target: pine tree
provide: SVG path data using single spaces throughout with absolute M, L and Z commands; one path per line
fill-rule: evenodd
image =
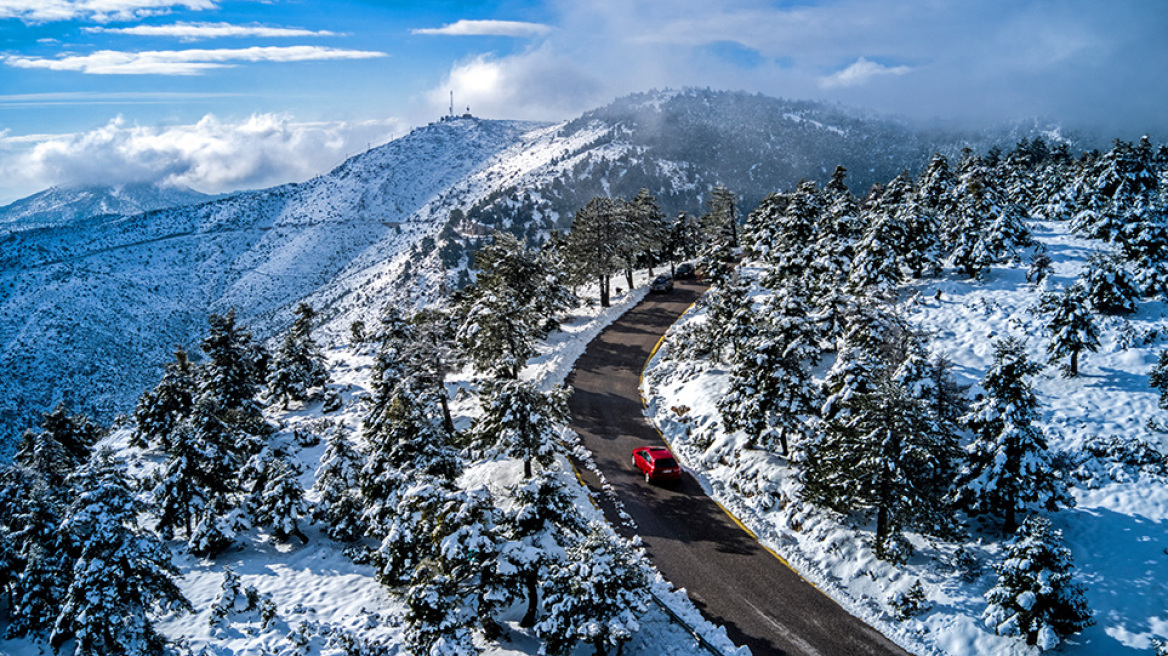
M 297 521 L 307 513 L 307 507 L 304 497 L 304 490 L 298 480 L 304 469 L 298 462 L 282 453 L 277 453 L 264 461 L 261 475 L 252 491 L 252 501 L 250 508 L 257 524 L 271 528 L 273 536 L 280 542 L 286 542 L 291 537 L 296 537 L 303 543 L 307 543 L 308 539 L 299 528 Z
M 557 452 L 555 430 L 568 422 L 567 399 L 570 391 L 558 385 L 547 393 L 540 392 L 533 383 L 511 380 L 499 380 L 486 383 L 482 391 L 483 412 L 475 421 L 471 431 L 471 439 L 478 449 L 488 454 L 501 453 L 509 457 L 522 459 L 524 464 L 524 479 L 530 479 L 533 474 L 532 464 L 536 463 L 545 468 L 551 465 Z
M 513 598 L 527 598 L 527 607 L 519 626 L 530 627 L 536 624 L 539 605 L 539 580 L 545 580 L 551 568 L 565 560 L 565 548 L 584 535 L 589 530 L 585 520 L 576 510 L 570 495 L 554 474 L 542 472 L 535 477 L 517 485 L 511 492 L 514 506 L 499 518 L 501 545 L 500 561 L 507 564 L 503 578 Z
M 1158 404 L 1163 409 L 1168 409 L 1168 349 L 1163 349 L 1159 352 L 1157 362 L 1149 373 L 1149 386 L 1159 391 L 1160 395 Z
M 1036 515 L 1027 518 L 1008 545 L 1005 559 L 994 568 L 998 576 L 996 585 L 984 594 L 988 604 L 982 615 L 983 622 L 998 635 L 1023 637 L 1028 645 L 1036 645 L 1041 651 L 1057 647 L 1063 637 L 1079 632 L 1094 623 L 1085 598 L 1086 589 L 1073 579 L 1071 553 L 1062 543 L 1061 531 L 1051 529 L 1050 520 Z
M 72 553 L 77 554 L 72 577 L 49 641 L 56 650 L 68 639 L 75 639 L 75 654 L 81 656 L 114 653 L 132 655 L 161 654 L 164 640 L 154 629 L 149 617 L 150 611 L 194 611 L 174 581 L 180 574 L 172 563 L 169 548 L 139 525 L 138 517 L 143 508 L 130 488 L 125 466 L 114 460 L 110 452 L 102 452 L 72 478 L 78 492 L 61 525 L 70 537 Z
M 225 315 L 210 314 L 210 332 L 201 342 L 201 347 L 208 359 L 200 368 L 198 395 L 214 401 L 223 420 L 253 435 L 264 431 L 260 410 L 255 398 L 266 369 L 267 355 L 258 344 L 254 342 L 250 333 L 237 325 L 233 308 Z
M 1099 347 L 1099 331 L 1089 307 L 1087 294 L 1078 284 L 1066 288 L 1060 293 L 1054 292 L 1042 295 L 1038 308 L 1046 317 L 1045 329 L 1051 338 L 1047 345 L 1051 365 L 1067 359 L 1060 369 L 1065 377 L 1074 377 L 1078 375 L 1080 354 L 1084 351 L 1095 352 Z
M 965 457 L 956 479 L 955 500 L 976 513 L 987 512 L 1005 515 L 1005 532 L 1013 532 L 1017 526 L 1016 513 L 1034 502 L 1051 511 L 1074 503 L 1059 472 L 1052 461 L 1042 429 L 1037 425 L 1039 401 L 1026 378 L 1041 371 L 1041 366 L 1028 360 L 1024 343 L 1012 336 L 995 342 L 994 359 L 982 382 L 987 396 L 974 403 L 962 422 L 973 434 L 973 440 L 965 448 Z
M 764 199 L 748 219 L 750 248 L 753 254 L 774 268 L 774 276 L 779 281 L 796 281 L 802 279 L 814 260 L 815 253 L 809 246 L 816 242 L 818 224 L 825 211 L 824 198 L 813 182 L 802 182 L 793 193 L 786 195 L 773 194 Z
M 474 295 L 466 313 L 465 321 L 458 331 L 457 340 L 463 351 L 479 372 L 495 377 L 517 379 L 521 369 L 536 352 L 534 343 L 542 319 L 506 290 L 490 291 L 485 290 Z
M 802 435 L 807 431 L 804 418 L 815 414 L 818 395 L 809 369 L 819 361 L 820 353 L 816 343 L 817 332 L 801 299 L 781 288 L 768 302 L 757 332 L 736 355 L 732 360 L 729 389 L 718 405 L 726 431 L 745 430 L 751 444 L 773 449 L 776 438 L 783 455 L 789 455 L 789 435 Z
M 640 627 L 636 616 L 645 611 L 648 600 L 645 566 L 640 555 L 627 540 L 610 533 L 607 527 L 595 526 L 584 539 L 567 550 L 567 560 L 553 568 L 543 586 L 545 618 L 535 626 L 536 634 L 544 640 L 543 652 L 549 656 L 566 656 L 580 640 L 591 644 L 599 656 L 603 656 L 609 647 L 621 648 Z
M 616 200 L 605 197 L 595 197 L 576 213 L 568 237 L 565 257 L 577 268 L 598 283 L 601 307 L 610 307 L 610 276 L 616 270 L 618 257 L 617 242 L 626 232 L 624 225 L 624 216 Z
M 308 303 L 300 303 L 296 310 L 297 318 L 272 358 L 268 369 L 267 384 L 269 396 L 282 400 L 283 408 L 287 410 L 289 401 L 305 401 L 308 397 L 308 390 L 315 387 L 322 387 L 327 384 L 329 376 L 325 357 L 311 335 L 312 323 L 316 313 Z
M 704 231 L 720 250 L 728 252 L 738 247 L 738 226 L 737 197 L 733 192 L 721 185 L 717 185 L 711 190 L 709 199 L 707 203 L 708 212 L 699 219 Z
M 869 290 L 890 290 L 903 280 L 902 266 L 908 253 L 910 232 L 905 206 L 912 203 L 910 181 L 907 175 L 903 174 L 892 181 L 879 197 L 864 209 L 866 229 L 862 238 L 856 245 L 856 253 L 849 275 L 849 282 L 852 288 L 858 291 Z
M 153 389 L 146 392 L 140 397 L 134 411 L 137 427 L 133 437 L 139 447 L 154 443 L 166 448 L 170 434 L 181 419 L 190 411 L 194 400 L 196 370 L 188 359 L 186 351 L 180 346 L 175 349 L 175 361 L 167 365 L 160 381 Z
M 8 625 L 3 637 L 45 636 L 52 627 L 72 576 L 67 547 L 60 529 L 68 488 L 63 482 L 51 483 L 45 474 L 33 468 L 19 465 L 10 465 L 0 471 L 0 535 L 3 539 L 4 576 L 0 576 L 0 592 L 8 592 Z
M 1115 255 L 1095 254 L 1090 257 L 1087 268 L 1077 286 L 1082 286 L 1086 291 L 1087 299 L 1095 311 L 1108 315 L 1129 314 L 1135 311 L 1140 297 L 1140 293 L 1133 278 L 1124 266 L 1122 260 Z
M 658 201 L 646 188 L 642 188 L 630 203 L 630 208 L 633 213 L 633 221 L 639 236 L 638 243 L 643 252 L 642 256 L 648 268 L 649 275 L 653 276 L 653 266 L 660 261 L 659 254 L 666 249 L 670 233 L 670 225 L 665 214 L 661 211 Z
M 359 490 L 360 473 L 364 461 L 361 455 L 352 444 L 343 425 L 338 425 L 329 432 L 324 453 L 315 474 L 314 488 L 318 497 L 313 510 L 316 519 L 325 523 L 327 527 L 326 531 L 329 537 L 340 542 L 354 542 L 362 537 L 367 529 L 361 515 L 364 509 Z
M 806 455 L 803 495 L 813 502 L 841 512 L 859 511 L 876 517 L 875 552 L 878 558 L 899 563 L 911 553 L 911 548 L 902 537 L 903 530 L 916 528 L 929 534 L 945 529 L 946 514 L 943 503 L 952 460 L 957 450 L 956 436 L 940 425 L 922 400 L 912 397 L 902 385 L 886 378 L 871 388 L 847 401 L 852 412 L 839 415 L 808 441 L 804 449 Z
M 79 414 L 70 415 L 65 403 L 59 403 L 52 411 L 41 415 L 40 433 L 26 432 L 14 458 L 15 463 L 32 466 L 46 473 L 54 471 L 68 473 L 88 460 L 93 445 L 101 438 L 103 433 L 87 416 Z M 42 460 L 46 466 L 51 464 L 46 458 L 57 459 L 50 466 L 41 467 L 33 464 Z
M 470 628 L 473 624 L 475 616 L 466 599 L 467 592 L 458 580 L 422 565 L 418 573 L 418 582 L 410 586 L 404 597 L 405 604 L 403 640 L 408 654 L 415 656 L 473 656 L 480 653 L 474 644 Z

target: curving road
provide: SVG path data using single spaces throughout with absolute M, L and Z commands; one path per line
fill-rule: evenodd
M 660 444 L 661 438 L 645 417 L 639 390 L 639 376 L 656 342 L 705 288 L 679 283 L 672 293 L 649 297 L 592 340 L 567 380 L 574 389 L 570 402 L 573 429 L 578 433 L 635 526 L 629 526 L 611 500 L 606 500 L 596 474 L 581 467 L 581 474 L 610 521 L 627 535 L 639 534 L 653 562 L 668 580 L 685 590 L 708 619 L 725 627 L 732 641 L 749 646 L 755 656 L 782 655 L 821 655 L 825 656 L 888 655 L 906 656 L 907 652 L 846 611 L 794 573 L 723 512 L 687 472 L 678 486 L 649 486 L 630 464 L 631 449 L 644 444 Z

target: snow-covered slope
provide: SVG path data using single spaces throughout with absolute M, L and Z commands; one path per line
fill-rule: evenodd
M 237 194 L 196 205 L 133 214 L 92 216 L 93 203 L 40 215 L 41 228 L 0 231 L 0 371 L 0 459 L 21 431 L 60 401 L 103 422 L 130 409 L 136 396 L 155 379 L 176 344 L 192 347 L 205 330 L 207 313 L 232 309 L 262 339 L 291 323 L 291 311 L 302 299 L 312 303 L 326 323 L 322 334 L 334 338 L 344 335 L 354 320 L 371 321 L 387 303 L 426 304 L 466 281 L 466 267 L 483 234 L 504 228 L 533 241 L 570 224 L 573 214 L 595 195 L 631 196 L 648 187 L 667 212 L 703 212 L 709 189 L 721 183 L 740 195 L 743 216 L 759 198 L 805 177 L 826 179 L 837 163 L 848 167 L 856 189 L 921 165 L 931 152 L 989 143 L 990 135 L 929 135 L 888 120 L 859 116 L 834 107 L 733 93 L 694 90 L 633 95 L 559 126 L 465 118 L 434 123 L 346 161 L 332 171 L 308 182 Z
M 1036 654 L 1038 650 L 1017 639 L 995 635 L 979 618 L 986 605 L 983 595 L 996 581 L 992 567 L 1005 553 L 999 526 L 974 524 L 968 540 L 951 542 L 910 535 L 918 554 L 900 567 L 877 559 L 870 545 L 875 522 L 856 526 L 852 520 L 811 505 L 799 496 L 800 467 L 762 449 L 742 450 L 743 433 L 725 434 L 717 404 L 728 388 L 728 366 L 668 357 L 673 343 L 668 339 L 644 377 L 649 412 L 684 463 L 713 495 L 806 577 L 844 606 L 919 654 Z M 1146 441 L 1161 453 L 1168 453 L 1168 433 L 1150 426 L 1168 419 L 1147 379 L 1168 330 L 1163 301 L 1144 300 L 1133 315 L 1102 320 L 1100 352 L 1084 354 L 1081 376 L 1064 379 L 1052 365 L 1033 378 L 1050 447 L 1077 464 L 1073 493 L 1078 505 L 1050 516 L 1073 553 L 1076 578 L 1087 586 L 1087 603 L 1097 624 L 1067 639 L 1057 653 L 1090 656 L 1151 654 L 1153 639 L 1168 639 L 1168 555 L 1165 551 L 1165 527 L 1168 522 L 1168 483 L 1161 465 L 1145 468 L 1095 456 L 1089 451 L 1093 438 L 1121 437 Z M 993 342 L 1008 335 L 1025 340 L 1031 362 L 1047 362 L 1043 317 L 1032 313 L 1042 293 L 1073 284 L 1101 244 L 1071 234 L 1066 223 L 1032 221 L 1033 234 L 1055 261 L 1049 278 L 1037 289 L 1026 281 L 1024 266 L 995 266 L 983 283 L 954 274 L 920 280 L 904 291 L 902 309 L 912 324 L 930 337 L 930 349 L 952 360 L 959 384 L 977 387 L 993 359 Z M 897 619 L 889 601 L 920 580 L 931 609 L 907 620 Z M 704 309 L 687 314 L 683 322 L 706 321 Z
M 126 215 L 164 208 L 198 204 L 215 198 L 187 188 L 166 187 L 145 183 L 139 183 L 110 187 L 90 186 L 51 188 L 0 208 L 0 232 L 52 226 L 66 225 L 80 219 L 100 215 Z
M 335 280 L 349 267 L 384 267 L 434 228 L 421 208 L 538 126 L 522 122 L 459 120 L 422 127 L 403 138 L 350 159 L 335 170 L 308 182 L 239 194 L 197 206 L 167 209 L 128 216 L 99 216 L 76 220 L 66 227 L 29 230 L 0 235 L 0 371 L 0 429 L 10 448 L 18 430 L 35 419 L 36 413 L 61 402 L 106 421 L 129 408 L 176 344 L 191 346 L 205 330 L 207 313 L 236 308 L 241 319 L 265 338 L 279 323 L 278 313 Z M 393 298 L 369 303 L 379 308 Z

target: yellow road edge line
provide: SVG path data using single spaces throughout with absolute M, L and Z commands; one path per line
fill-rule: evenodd
M 727 508 L 713 497 L 707 495 L 736 525 L 746 533 L 761 547 L 773 557 L 811 587 L 829 599 L 835 600 L 790 564 L 785 558 L 761 541 L 757 534 L 749 528 Z M 638 392 L 641 397 L 643 407 L 647 409 L 647 400 L 642 392 L 644 379 L 644 373 L 647 368 L 666 338 L 664 333 L 652 349 L 640 375 Z M 649 423 L 658 434 L 664 444 L 672 451 L 672 445 L 657 425 L 650 417 L 646 417 Z M 674 323 L 678 321 L 694 308 L 696 301 L 686 308 Z

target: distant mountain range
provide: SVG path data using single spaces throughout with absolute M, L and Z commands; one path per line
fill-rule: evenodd
M 137 183 L 112 187 L 90 186 L 68 187 L 53 187 L 0 208 L 0 231 L 6 231 L 64 225 L 77 220 L 99 215 L 130 215 L 157 209 L 197 204 L 216 198 L 187 188 L 166 187 L 147 183 Z
M 437 301 L 457 282 L 475 235 L 503 228 L 537 241 L 547 230 L 567 228 L 575 211 L 595 195 L 632 196 L 645 187 L 658 197 L 665 212 L 702 212 L 712 186 L 721 184 L 739 194 L 744 214 L 768 193 L 792 187 L 801 178 L 825 181 L 838 163 L 848 168 L 850 184 L 858 193 L 905 170 L 919 172 L 934 151 L 956 155 L 962 147 L 1012 146 L 1016 139 L 1035 135 L 1033 127 L 964 135 L 920 130 L 895 121 L 856 114 L 837 107 L 737 93 L 692 90 L 635 94 L 560 125 L 461 118 L 436 122 L 353 158 L 311 181 L 211 199 L 190 191 L 139 188 L 50 190 L 0 209 L 0 372 L 0 458 L 39 414 L 61 401 L 104 422 L 132 409 L 135 398 L 153 383 L 179 343 L 196 355 L 208 313 L 235 308 L 241 321 L 266 339 L 288 326 L 296 303 L 310 301 L 325 321 L 321 336 L 340 339 L 354 319 L 372 322 L 389 302 L 416 306 Z

